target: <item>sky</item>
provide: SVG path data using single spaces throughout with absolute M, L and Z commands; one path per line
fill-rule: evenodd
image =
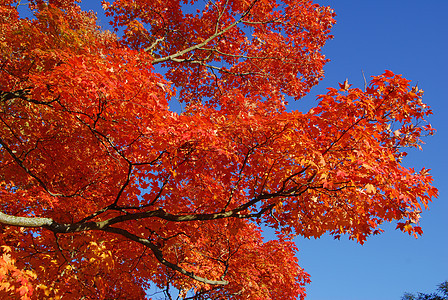
M 380 74 L 387 69 L 412 81 L 425 91 L 423 101 L 431 107 L 434 114 L 427 119 L 437 131 L 436 135 L 426 138 L 423 151 L 411 151 L 404 161 L 405 165 L 419 170 L 423 167 L 429 168 L 434 178 L 434 184 L 439 190 L 440 195 L 422 215 L 421 223 L 424 233 L 422 237 L 416 239 L 395 229 L 394 223 L 383 227 L 385 233 L 371 238 L 362 246 L 346 239 L 336 240 L 328 236 L 315 240 L 297 239 L 299 264 L 311 275 L 312 282 L 307 288 L 308 300 L 399 300 L 404 292 L 433 292 L 438 284 L 448 279 L 448 171 L 447 149 L 448 145 L 448 100 L 446 88 L 448 88 L 448 27 L 446 13 L 448 9 L 448 0 L 419 1 L 409 0 L 378 0 L 372 1 L 318 0 L 317 3 L 335 8 L 337 22 L 332 31 L 334 39 L 328 42 L 322 52 L 331 60 L 325 68 L 325 78 L 308 96 L 291 105 L 298 109 L 316 104 L 315 96 L 326 92 L 326 87 L 337 87 L 337 83 L 347 80 L 362 89 L 364 85 L 362 70 L 367 77 Z
M 336 87 L 347 78 L 354 87 L 364 88 L 363 72 L 368 77 L 381 74 L 387 69 L 412 81 L 425 91 L 424 102 L 432 107 L 434 114 L 428 120 L 437 131 L 436 135 L 425 139 L 426 144 L 422 151 L 411 151 L 404 161 L 405 165 L 419 170 L 423 167 L 431 169 L 435 185 L 439 190 L 440 195 L 422 215 L 421 224 L 425 234 L 417 239 L 396 230 L 394 224 L 382 226 L 385 231 L 382 235 L 372 237 L 362 246 L 343 237 L 339 242 L 328 236 L 315 240 L 297 238 L 299 264 L 311 275 L 312 282 L 307 288 L 308 300 L 399 300 L 404 292 L 433 292 L 438 284 L 448 279 L 448 171 L 448 161 L 445 148 L 448 144 L 448 101 L 447 97 L 448 79 L 448 27 L 446 14 L 448 7 L 448 0 L 431 0 L 425 1 L 399 0 L 352 1 L 346 0 L 315 0 L 320 4 L 335 8 L 337 22 L 332 32 L 334 39 L 328 42 L 323 52 L 331 60 L 325 68 L 325 78 L 307 97 L 291 104 L 290 108 L 305 111 L 317 104 L 315 95 L 325 93 L 327 87 Z M 100 1 L 85 1 L 83 7 L 99 11 Z M 108 24 L 100 15 L 100 24 Z

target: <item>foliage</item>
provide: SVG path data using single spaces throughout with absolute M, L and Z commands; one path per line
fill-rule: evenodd
M 424 118 L 432 112 L 421 100 L 422 92 L 401 76 L 388 71 L 373 78 L 366 90 L 351 88 L 347 81 L 319 97 L 319 104 L 308 112 L 287 111 L 286 97 L 301 99 L 322 77 L 326 59 L 321 52 L 334 22 L 334 11 L 305 0 L 247 0 L 210 1 L 204 6 L 195 1 L 116 0 L 102 5 L 119 35 L 98 28 L 94 12 L 84 12 L 71 0 L 30 1 L 33 20 L 18 16 L 19 1 L 0 0 L 0 196 L 0 238 L 3 254 L 0 264 L 0 296 L 16 294 L 23 299 L 142 299 L 154 285 L 169 297 L 174 288 L 181 297 L 200 299 L 303 299 L 309 275 L 298 266 L 293 236 L 318 237 L 327 232 L 338 238 L 343 234 L 363 244 L 369 235 L 381 233 L 380 223 L 395 220 L 399 229 L 417 237 L 422 231 L 418 224 L 420 213 L 437 194 L 427 169 L 415 171 L 400 164 L 406 147 L 420 148 L 422 136 L 434 132 Z M 261 233 L 262 224 L 277 229 L 277 240 L 264 242 Z M 182 113 L 169 109 L 178 101 L 183 105 Z
M 421 293 L 419 292 L 417 295 L 409 293 L 405 293 L 402 298 L 402 300 L 444 300 L 448 299 L 448 281 L 445 281 L 438 286 L 437 291 L 439 292 L 429 294 Z

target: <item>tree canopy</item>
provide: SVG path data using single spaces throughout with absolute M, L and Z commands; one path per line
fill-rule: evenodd
M 407 148 L 421 148 L 421 137 L 432 134 L 434 130 L 425 119 L 432 111 L 422 101 L 423 91 L 390 70 L 373 77 L 364 89 L 352 88 L 347 80 L 318 97 L 319 104 L 307 112 L 288 111 L 288 101 L 300 100 L 324 76 L 323 68 L 328 59 L 321 53 L 336 19 L 332 9 L 304 0 L 255 0 L 177 1 L 118 0 L 102 5 L 116 32 L 101 29 L 93 12 L 84 12 L 74 0 L 32 0 L 26 5 L 14 0 L 0 0 L 0 275 L 0 295 L 34 299 L 143 299 L 154 286 L 164 292 L 168 299 L 174 294 L 187 299 L 302 299 L 310 276 L 299 266 L 293 236 L 312 238 L 328 233 L 339 239 L 343 234 L 362 244 L 368 236 L 381 233 L 380 224 L 395 220 L 398 229 L 415 236 L 423 234 L 419 224 L 420 213 L 437 194 L 427 169 L 416 171 L 401 164 Z M 262 225 L 276 229 L 276 240 L 262 241 Z M 28 9 L 33 18 L 27 18 L 18 13 Z M 183 110 L 169 109 L 180 102 Z
M 437 292 L 428 294 L 419 292 L 418 294 L 406 293 L 405 293 L 401 299 L 404 300 L 444 300 L 448 299 L 448 281 L 446 281 L 438 285 Z

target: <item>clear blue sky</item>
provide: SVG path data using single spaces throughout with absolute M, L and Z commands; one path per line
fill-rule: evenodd
M 421 222 L 425 234 L 417 240 L 394 229 L 396 225 L 387 225 L 382 228 L 387 231 L 381 235 L 371 238 L 362 246 L 346 239 L 337 242 L 328 236 L 314 241 L 297 238 L 299 263 L 311 274 L 312 283 L 308 287 L 308 300 L 399 300 L 404 292 L 430 292 L 435 290 L 436 285 L 448 279 L 448 158 L 448 107 L 447 90 L 448 86 L 448 25 L 447 20 L 448 0 L 415 1 L 411 0 L 377 0 L 373 1 L 319 0 L 316 3 L 333 6 L 337 14 L 337 22 L 333 31 L 334 39 L 326 45 L 324 52 L 331 61 L 326 67 L 326 77 L 306 98 L 291 104 L 293 109 L 306 110 L 315 103 L 315 95 L 325 93 L 326 87 L 335 87 L 346 78 L 356 86 L 362 88 L 364 84 L 361 69 L 366 76 L 377 75 L 388 69 L 418 83 L 419 87 L 425 91 L 424 101 L 432 107 L 434 114 L 429 120 L 438 131 L 436 135 L 426 139 L 424 150 L 411 152 L 405 161 L 406 165 L 419 169 L 423 167 L 430 168 L 435 179 L 434 184 L 439 188 L 440 196 L 423 215 Z M 84 6 L 99 12 L 100 2 L 86 1 Z M 106 25 L 107 21 L 101 20 L 101 24 Z
M 430 168 L 440 195 L 422 215 L 421 223 L 425 234 L 417 240 L 396 230 L 394 225 L 384 226 L 387 232 L 369 239 L 363 246 L 347 240 L 336 241 L 329 237 L 313 240 L 297 239 L 299 264 L 311 274 L 312 283 L 308 288 L 308 300 L 399 300 L 404 292 L 432 292 L 439 283 L 448 279 L 448 101 L 448 16 L 448 0 L 417 1 L 411 0 L 378 0 L 372 1 L 318 0 L 317 3 L 332 6 L 337 14 L 337 22 L 333 30 L 334 39 L 324 48 L 324 52 L 331 61 L 325 68 L 326 77 L 302 103 L 294 103 L 295 108 L 315 104 L 315 95 L 324 93 L 327 87 L 335 87 L 346 78 L 357 87 L 363 88 L 362 69 L 366 76 L 377 75 L 388 69 L 418 83 L 419 87 L 425 91 L 424 102 L 432 107 L 434 114 L 428 120 L 437 130 L 437 135 L 425 139 L 424 151 L 411 151 L 404 163 L 419 170 L 423 167 Z

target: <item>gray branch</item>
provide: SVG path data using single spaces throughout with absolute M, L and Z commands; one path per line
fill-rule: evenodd
M 53 220 L 49 218 L 31 217 L 23 217 L 13 216 L 5 214 L 2 212 L 0 212 L 0 223 L 2 224 L 21 227 L 46 227 L 51 226 L 51 224 L 55 222 Z

